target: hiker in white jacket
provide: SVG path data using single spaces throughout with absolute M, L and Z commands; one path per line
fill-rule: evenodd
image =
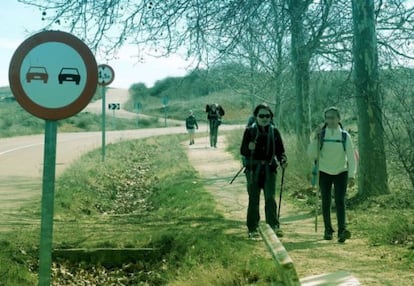
M 342 129 L 340 122 L 340 113 L 337 107 L 330 107 L 324 111 L 325 120 L 325 124 L 322 128 L 317 130 L 315 135 L 308 148 L 308 156 L 317 164 L 319 171 L 319 186 L 322 198 L 322 210 L 325 230 L 324 235 L 324 240 L 332 240 L 334 230 L 331 223 L 331 194 L 332 184 L 334 187 L 334 196 L 336 208 L 338 229 L 338 242 L 342 243 L 351 237 L 351 233 L 346 229 L 345 202 L 345 197 L 347 186 L 351 187 L 355 184 L 356 166 L 355 151 L 349 133 Z

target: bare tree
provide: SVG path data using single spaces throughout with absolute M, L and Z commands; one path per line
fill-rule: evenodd
M 277 81 L 280 72 L 286 70 L 286 52 L 290 50 L 291 65 L 294 75 L 296 118 L 296 132 L 300 149 L 306 145 L 309 139 L 309 125 L 310 71 L 318 65 L 354 69 L 359 121 L 358 123 L 361 160 L 360 192 L 366 195 L 387 192 L 387 174 L 382 129 L 381 102 L 378 73 L 378 49 L 381 55 L 390 55 L 388 65 L 394 64 L 396 59 L 409 57 L 413 37 L 413 11 L 406 7 L 403 0 L 376 0 L 378 9 L 374 9 L 374 0 L 353 0 L 352 4 L 345 0 L 253 0 L 249 1 L 229 0 L 218 1 L 206 0 L 166 0 L 162 1 L 126 0 L 99 0 L 77 1 L 47 0 L 18 0 L 23 3 L 38 7 L 46 28 L 58 29 L 63 26 L 81 38 L 93 49 L 109 57 L 121 46 L 127 43 L 136 44 L 140 53 L 150 52 L 159 56 L 174 52 L 185 46 L 189 58 L 206 65 L 220 61 L 229 56 L 243 56 L 254 71 L 272 71 L 277 88 L 283 86 Z M 354 39 L 354 67 L 349 53 Z M 353 26 L 350 17 L 350 6 L 352 10 Z M 285 30 L 287 17 L 290 24 Z M 377 42 L 376 24 L 379 32 Z M 281 91 L 275 91 L 276 97 Z
M 328 18 L 332 4 L 331 0 L 318 1 L 314 4 L 312 0 L 286 0 L 287 7 L 290 17 L 290 21 L 292 65 L 294 70 L 295 78 L 296 110 L 296 132 L 298 140 L 298 144 L 299 150 L 304 150 L 309 141 L 310 129 L 308 109 L 309 101 L 310 62 L 312 58 L 319 47 L 325 31 L 328 26 Z
M 248 29 L 254 28 L 252 35 L 257 39 L 265 39 L 265 42 L 255 41 L 265 47 L 258 55 L 248 55 L 250 60 L 263 63 L 272 57 L 276 59 L 265 66 L 277 67 L 279 74 L 282 67 L 277 62 L 281 63 L 283 48 L 279 44 L 285 44 L 286 38 L 282 38 L 287 31 L 280 29 L 286 27 L 285 10 L 287 3 L 291 21 L 291 28 L 294 32 L 293 40 L 295 73 L 300 72 L 297 77 L 298 115 L 297 132 L 301 142 L 307 142 L 309 131 L 303 128 L 308 120 L 304 113 L 308 95 L 309 61 L 325 26 L 324 22 L 328 13 L 331 0 L 325 0 L 318 4 L 311 5 L 311 0 L 298 0 L 240 1 L 232 0 L 222 1 L 200 0 L 131 1 L 123 0 L 100 1 L 96 0 L 86 1 L 76 1 L 40 0 L 36 1 L 20 0 L 21 2 L 39 7 L 47 28 L 52 28 L 64 25 L 69 27 L 69 31 L 81 37 L 91 47 L 97 51 L 110 55 L 118 48 L 126 43 L 134 43 L 141 47 L 149 47 L 154 54 L 161 55 L 176 51 L 182 46 L 186 47 L 188 56 L 206 64 L 232 52 L 242 44 Z M 300 42 L 305 31 L 297 30 L 305 19 L 303 15 L 310 6 L 316 10 L 306 34 L 316 31 L 306 45 Z M 269 43 L 276 48 L 277 54 L 272 55 Z M 322 24 L 318 24 L 318 16 L 322 16 Z M 278 23 L 285 23 L 281 27 Z M 319 25 L 319 29 L 314 25 Z

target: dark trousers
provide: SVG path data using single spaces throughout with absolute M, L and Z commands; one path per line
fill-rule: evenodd
M 252 167 L 251 170 L 247 170 L 245 171 L 247 183 L 247 191 L 249 196 L 247 214 L 247 225 L 249 232 L 256 230 L 260 220 L 260 193 L 262 188 L 263 190 L 265 201 L 265 209 L 266 223 L 270 225 L 272 228 L 279 227 L 279 222 L 277 216 L 277 206 L 275 198 L 276 176 L 275 171 L 271 171 L 267 166 Z
M 218 120 L 210 120 L 209 122 L 210 140 L 210 146 L 212 147 L 216 147 L 217 143 L 218 132 L 219 122 Z
M 325 230 L 329 232 L 333 232 L 331 221 L 331 194 L 332 184 L 334 187 L 334 196 L 336 209 L 338 229 L 338 233 L 342 233 L 346 229 L 345 208 L 345 196 L 347 187 L 348 177 L 348 172 L 345 171 L 337 175 L 330 175 L 320 171 L 319 186 L 321 191 L 322 201 L 322 210 L 324 222 Z

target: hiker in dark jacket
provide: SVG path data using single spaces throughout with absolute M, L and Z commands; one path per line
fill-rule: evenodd
M 322 198 L 322 210 L 325 230 L 324 235 L 324 240 L 332 240 L 334 230 L 331 223 L 331 194 L 332 184 L 334 187 L 334 194 L 337 217 L 338 235 L 338 242 L 342 243 L 351 237 L 351 233 L 346 229 L 345 200 L 347 185 L 352 187 L 355 181 L 356 169 L 355 151 L 349 133 L 342 129 L 340 121 L 340 113 L 337 107 L 329 107 L 324 111 L 325 121 L 325 126 L 316 130 L 315 135 L 308 148 L 308 155 L 314 161 L 318 163 L 319 171 L 317 175 L 319 176 L 319 186 Z
M 225 114 L 224 110 L 222 106 L 216 103 L 212 104 L 206 105 L 207 118 L 209 123 L 210 141 L 210 147 L 217 148 L 218 128 L 222 123 L 221 119 L 224 114 Z
M 251 126 L 245 129 L 240 150 L 241 155 L 246 158 L 245 163 L 246 168 L 245 172 L 247 183 L 247 190 L 249 198 L 247 213 L 247 226 L 250 239 L 259 237 L 257 229 L 260 219 L 259 211 L 260 193 L 261 189 L 263 189 L 265 201 L 265 209 L 266 223 L 274 229 L 275 233 L 279 236 L 283 235 L 277 215 L 277 206 L 275 198 L 276 190 L 276 177 L 278 162 L 284 169 L 287 165 L 287 159 L 282 139 L 279 131 L 271 124 L 273 116 L 272 112 L 268 105 L 264 104 L 259 104 L 254 111 L 255 123 Z
M 190 110 L 189 115 L 186 119 L 186 128 L 189 135 L 190 142 L 189 145 L 193 145 L 194 143 L 194 138 L 195 130 L 199 128 L 198 127 L 197 121 L 193 114 L 193 112 L 194 111 Z

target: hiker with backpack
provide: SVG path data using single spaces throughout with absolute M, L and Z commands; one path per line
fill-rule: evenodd
M 346 227 L 345 200 L 347 186 L 351 187 L 355 184 L 356 164 L 355 153 L 351 138 L 348 132 L 343 129 L 340 120 L 340 112 L 338 108 L 334 107 L 329 107 L 324 112 L 325 123 L 323 127 L 316 130 L 315 135 L 308 148 L 308 154 L 318 168 L 317 173 L 318 179 L 322 200 L 322 211 L 324 223 L 324 234 L 323 238 L 326 240 L 332 240 L 334 231 L 331 221 L 331 194 L 332 184 L 334 187 L 334 196 L 336 208 L 338 233 L 338 242 L 343 243 L 352 236 Z
M 267 104 L 259 104 L 254 110 L 255 123 L 245 129 L 240 149 L 241 155 L 245 157 L 245 172 L 247 183 L 248 200 L 247 219 L 246 223 L 248 230 L 248 236 L 253 239 L 261 237 L 257 230 L 260 219 L 259 210 L 260 196 L 260 192 L 263 188 L 265 203 L 265 212 L 266 222 L 275 232 L 279 236 L 284 236 L 280 228 L 280 223 L 277 216 L 276 189 L 276 176 L 278 164 L 283 168 L 287 168 L 287 159 L 282 139 L 279 130 L 271 123 L 273 118 L 273 113 Z
M 190 141 L 189 145 L 193 145 L 195 143 L 194 140 L 195 130 L 199 128 L 198 127 L 197 121 L 193 114 L 193 111 L 191 110 L 189 111 L 189 115 L 186 119 L 186 128 L 189 135 L 189 139 Z
M 206 105 L 207 118 L 209 123 L 210 141 L 210 147 L 216 148 L 217 146 L 218 128 L 221 124 L 222 123 L 221 118 L 225 113 L 223 107 L 216 103 L 212 104 Z

